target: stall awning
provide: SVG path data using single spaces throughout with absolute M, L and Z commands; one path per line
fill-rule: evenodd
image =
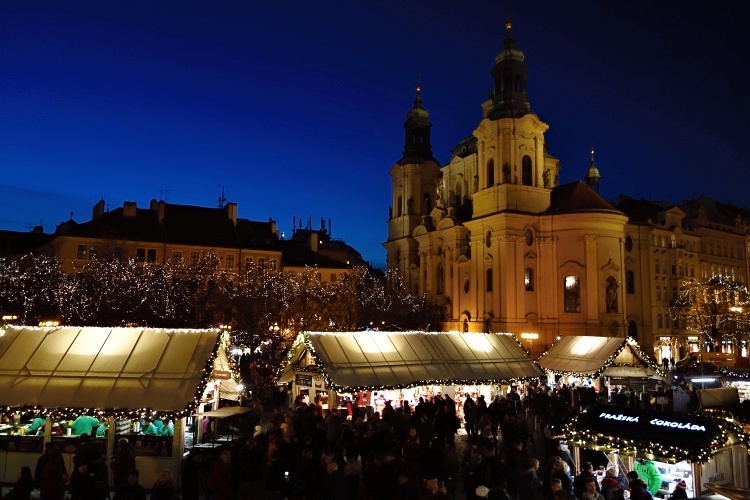
M 563 430 L 563 437 L 569 444 L 603 450 L 618 450 L 622 453 L 638 453 L 642 456 L 652 454 L 662 460 L 706 462 L 717 449 L 727 444 L 730 434 L 744 435 L 738 425 L 725 419 L 700 415 L 693 415 L 642 410 L 610 405 L 597 405 L 576 416 Z
M 307 333 L 305 347 L 311 350 L 330 387 L 347 392 L 363 389 L 384 388 L 399 388 L 432 384 L 462 384 L 507 383 L 520 380 L 536 379 L 542 376 L 541 371 L 515 337 L 510 334 L 398 332 L 366 331 L 362 332 L 332 333 L 314 332 Z
M 8 326 L 0 338 L 0 405 L 8 407 L 36 406 L 48 409 L 56 408 L 118 410 L 146 408 L 159 411 L 182 411 L 195 400 L 197 392 L 212 368 L 207 363 L 212 358 L 219 334 L 219 330 L 76 327 L 45 328 Z
M 647 356 L 642 352 L 637 344 L 632 338 L 587 336 L 566 336 L 560 337 L 538 360 L 539 365 L 544 369 L 558 374 L 594 377 L 601 375 L 612 377 L 649 377 L 660 373 L 658 366 Z

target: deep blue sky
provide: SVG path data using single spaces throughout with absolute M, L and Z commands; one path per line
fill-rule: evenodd
M 374 264 L 383 266 L 390 190 L 389 169 L 403 151 L 403 122 L 414 97 L 415 75 L 420 72 L 424 105 L 431 113 L 433 152 L 443 164 L 449 160 L 449 150 L 476 128 L 491 83 L 490 72 L 504 35 L 505 2 L 472 0 L 176 1 L 54 1 L 9 0 L 0 6 L 0 228 L 21 231 L 41 222 L 48 233 L 71 214 L 79 222 L 90 220 L 92 206 L 102 197 L 110 210 L 132 200 L 145 207 L 153 197 L 173 203 L 215 206 L 223 185 L 227 200 L 238 203 L 239 216 L 256 220 L 276 219 L 280 230 L 289 235 L 293 218 L 332 219 L 334 237 L 346 240 Z M 739 3 L 677 1 L 521 1 L 513 3 L 513 32 L 529 68 L 528 89 L 532 110 L 551 127 L 546 136 L 550 152 L 562 161 L 561 183 L 582 178 L 588 166 L 590 144 L 594 142 L 604 198 L 611 199 L 621 192 L 636 197 L 679 201 L 700 193 L 749 207 L 750 49 Z

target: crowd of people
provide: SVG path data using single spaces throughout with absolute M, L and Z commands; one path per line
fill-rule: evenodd
M 551 391 L 540 385 L 520 394 L 514 389 L 488 403 L 483 396 L 463 396 L 458 406 L 448 395 L 419 400 L 417 406 L 385 404 L 382 412 L 367 415 L 355 407 L 340 411 L 325 411 L 317 400 L 308 404 L 299 398 L 287 407 L 276 407 L 265 429 L 259 425 L 247 430 L 242 438 L 210 451 L 194 448 L 181 462 L 179 489 L 170 470 L 164 470 L 149 491 L 139 484 L 134 452 L 127 439 L 121 439 L 108 465 L 100 440 L 84 440 L 74 458 L 75 470 L 67 472 L 55 444 L 50 442 L 36 467 L 32 482 L 43 500 L 61 500 L 67 490 L 72 500 L 147 500 L 174 500 L 178 495 L 184 500 L 245 500 L 256 499 L 343 500 L 440 499 L 467 500 L 490 498 L 505 500 L 623 500 L 627 489 L 632 500 L 648 500 L 653 494 L 634 470 L 632 478 L 611 468 L 600 482 L 591 463 L 585 463 L 578 472 L 567 448 L 545 431 L 566 420 L 601 396 L 591 388 L 562 386 Z M 23 471 L 18 484 L 19 494 L 9 493 L 14 499 L 27 500 L 30 471 Z M 108 490 L 110 472 L 115 491 Z M 457 406 L 461 407 L 464 419 L 459 419 Z M 673 498 L 679 498 L 679 484 Z

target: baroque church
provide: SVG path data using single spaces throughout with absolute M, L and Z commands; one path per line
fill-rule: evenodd
M 598 193 L 600 176 L 591 150 L 591 163 L 582 181 L 559 184 L 560 162 L 548 153 L 544 136 L 549 126 L 532 112 L 526 89 L 527 69 L 523 52 L 518 49 L 508 21 L 502 50 L 497 54 L 491 71 L 492 87 L 487 100 L 481 104 L 483 118 L 471 135 L 452 149 L 450 162 L 442 166 L 433 156 L 430 135 L 431 124 L 418 87 L 412 108 L 406 113 L 404 155 L 391 167 L 392 193 L 386 248 L 388 269 L 398 270 L 411 293 L 424 294 L 440 303 L 444 311 L 443 331 L 514 333 L 533 354 L 540 354 L 560 335 L 631 336 L 660 360 L 664 357 L 679 358 L 699 348 L 695 335 L 669 316 L 683 280 L 730 274 L 744 284 L 747 276 L 747 229 L 739 214 L 737 224 L 710 224 L 701 205 L 694 211 L 621 197 L 622 203 L 605 201 Z

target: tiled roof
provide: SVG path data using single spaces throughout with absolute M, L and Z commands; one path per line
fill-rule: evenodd
M 622 213 L 609 203 L 582 181 L 575 182 L 558 186 L 552 189 L 550 206 L 545 212 L 545 214 L 555 214 L 585 212 L 601 212 Z

